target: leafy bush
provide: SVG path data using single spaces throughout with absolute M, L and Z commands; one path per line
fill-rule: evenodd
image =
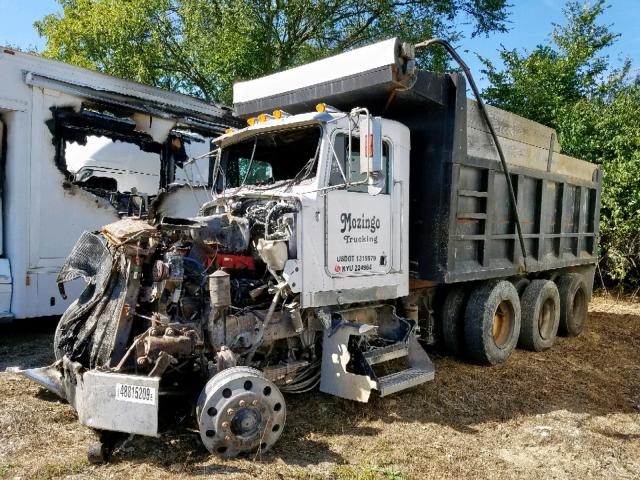
M 572 0 L 565 6 L 566 26 L 555 25 L 550 44 L 538 46 L 532 53 L 503 49 L 501 56 L 505 66 L 500 72 L 491 62 L 484 60 L 490 85 L 483 93 L 489 103 L 540 122 L 556 129 L 564 153 L 602 165 L 604 169 L 600 228 L 601 236 L 600 250 L 602 271 L 606 281 L 628 287 L 640 287 L 640 84 L 629 79 L 629 60 L 619 69 L 612 69 L 608 57 L 600 55 L 604 49 L 613 45 L 619 36 L 612 33 L 607 26 L 598 24 L 599 18 L 607 7 L 604 0 L 582 4 Z

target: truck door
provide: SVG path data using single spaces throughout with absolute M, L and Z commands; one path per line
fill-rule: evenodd
M 391 147 L 389 141 L 383 141 L 383 174 L 385 178 L 384 187 L 379 195 L 369 195 L 367 184 L 353 185 L 343 189 L 329 190 L 325 197 L 326 220 L 325 229 L 325 267 L 329 277 L 342 277 L 384 275 L 391 270 L 392 239 L 392 199 L 391 190 L 393 186 L 391 179 Z M 344 184 L 346 180 L 351 183 L 366 179 L 366 174 L 360 173 L 359 142 L 358 137 L 352 137 L 351 154 L 349 159 L 349 138 L 347 134 L 339 132 L 334 137 L 329 184 L 333 186 Z

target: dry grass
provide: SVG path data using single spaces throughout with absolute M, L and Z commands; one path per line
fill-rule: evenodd
M 640 304 L 599 297 L 592 302 L 589 329 L 577 339 L 560 339 L 551 351 L 540 354 L 517 351 L 507 365 L 491 368 L 469 365 L 449 357 L 433 355 L 438 371 L 434 382 L 387 399 L 375 399 L 366 406 L 341 400 L 317 392 L 288 398 L 288 424 L 278 445 L 261 458 L 224 461 L 209 455 L 200 445 L 199 436 L 185 429 L 168 433 L 159 439 L 134 437 L 118 449 L 109 465 L 93 466 L 86 463 L 86 447 L 97 438 L 91 430 L 78 424 L 72 409 L 27 380 L 10 373 L 0 373 L 0 477 L 45 478 L 216 478 L 314 479 L 489 478 L 640 478 Z M 47 357 L 50 347 L 51 333 L 24 336 L 3 335 L 0 345 L 0 368 L 12 365 L 28 366 Z M 18 348 L 16 340 L 30 341 Z

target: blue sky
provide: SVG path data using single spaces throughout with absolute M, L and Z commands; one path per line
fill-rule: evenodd
M 530 50 L 547 39 L 552 29 L 552 22 L 563 23 L 562 8 L 565 0 L 511 0 L 510 31 L 503 34 L 493 34 L 488 38 L 483 37 L 469 38 L 456 45 L 462 49 L 463 56 L 471 68 L 481 88 L 487 85 L 479 72 L 481 65 L 475 54 L 479 54 L 498 63 L 498 52 L 501 45 L 510 48 L 525 48 Z M 0 0 L 0 44 L 4 45 L 8 44 L 22 48 L 44 49 L 44 41 L 38 36 L 33 27 L 33 22 L 47 14 L 59 11 L 59 4 L 54 0 Z M 640 75 L 640 0 L 609 0 L 610 7 L 602 19 L 611 26 L 614 31 L 622 35 L 616 44 L 608 52 L 615 66 L 617 60 L 627 57 L 632 59 L 635 73 Z M 464 27 L 469 33 L 471 28 Z
M 553 23 L 563 24 L 565 19 L 562 11 L 565 0 L 509 0 L 512 5 L 510 18 L 509 31 L 505 33 L 492 34 L 487 38 L 482 36 L 471 39 L 469 34 L 459 47 L 464 52 L 464 57 L 482 88 L 487 83 L 481 79 L 479 70 L 483 67 L 476 54 L 481 55 L 500 65 L 498 53 L 502 45 L 508 49 L 526 49 L 530 51 L 540 44 L 548 40 L 553 29 Z M 622 35 L 607 52 L 614 66 L 619 66 L 625 58 L 631 58 L 633 74 L 640 75 L 640 0 L 608 0 L 609 7 L 601 17 L 600 22 L 610 25 L 613 32 Z M 472 28 L 465 29 L 470 33 Z

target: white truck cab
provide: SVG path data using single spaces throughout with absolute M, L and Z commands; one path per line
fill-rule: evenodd
M 399 298 L 408 294 L 408 237 L 401 232 L 408 221 L 409 129 L 398 122 L 357 113 L 331 112 L 322 103 L 315 112 L 277 118 L 271 115 L 262 115 L 257 119 L 249 119 L 250 125 L 242 130 L 230 130 L 214 142 L 220 147 L 220 171 L 216 204 L 240 195 L 275 198 L 283 197 L 294 199 L 301 207 L 295 222 L 296 231 L 305 233 L 296 237 L 296 258 L 287 260 L 283 273 L 294 293 L 300 293 L 302 308 Z M 379 144 L 376 171 L 368 169 L 361 155 L 362 137 Z M 366 132 L 367 122 L 379 124 L 378 131 Z

